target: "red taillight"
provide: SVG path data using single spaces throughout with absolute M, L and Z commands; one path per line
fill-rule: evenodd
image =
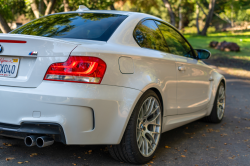
M 48 69 L 45 75 L 44 80 L 58 81 L 69 82 L 80 82 L 85 83 L 100 84 L 105 73 L 106 69 L 106 63 L 102 60 L 100 58 L 94 57 L 74 56 L 70 56 L 66 62 L 56 63 L 52 64 Z

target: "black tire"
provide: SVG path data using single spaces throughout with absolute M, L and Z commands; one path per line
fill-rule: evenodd
M 219 123 L 221 122 L 224 116 L 224 112 L 222 118 L 220 119 L 219 120 L 218 113 L 217 102 L 219 95 L 219 91 L 222 85 L 223 86 L 225 90 L 225 86 L 223 82 L 221 82 L 218 87 L 216 95 L 213 106 L 212 110 L 209 116 L 204 117 L 203 120 L 203 121 L 211 123 Z M 224 110 L 225 112 L 225 107 Z
M 136 128 L 137 124 L 137 120 L 140 109 L 142 105 L 147 98 L 152 96 L 153 97 L 158 101 L 160 107 L 161 119 L 161 124 L 162 122 L 162 106 L 158 96 L 157 95 L 154 91 L 150 90 L 147 90 L 142 96 L 139 100 L 134 109 L 126 128 L 125 132 L 121 141 L 119 145 L 109 145 L 108 147 L 110 154 L 114 159 L 122 162 L 126 162 L 134 164 L 144 164 L 148 162 L 152 159 L 159 144 L 160 140 L 160 135 L 162 134 L 159 134 L 159 140 L 154 151 L 150 156 L 146 157 L 143 156 L 139 150 L 137 143 L 136 136 L 137 129 Z

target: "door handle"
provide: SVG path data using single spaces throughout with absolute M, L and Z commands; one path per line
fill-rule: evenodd
M 214 81 L 213 77 L 211 76 L 209 79 L 209 81 Z
M 185 71 L 186 69 L 186 67 L 184 66 L 179 66 L 178 69 L 180 71 Z

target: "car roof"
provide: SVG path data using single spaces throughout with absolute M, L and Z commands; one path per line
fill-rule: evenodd
M 71 11 L 67 12 L 53 13 L 55 14 L 59 14 L 74 13 L 105 13 L 112 14 L 127 15 L 145 15 L 145 17 L 156 17 L 148 14 L 136 12 L 125 11 L 111 10 L 85 10 L 83 11 Z

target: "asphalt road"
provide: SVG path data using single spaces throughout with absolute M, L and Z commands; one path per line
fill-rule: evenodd
M 250 80 L 246 80 L 233 77 L 226 75 L 227 81 L 227 87 L 226 94 L 227 96 L 225 116 L 221 124 L 215 124 L 205 123 L 201 121 L 196 121 L 179 128 L 170 131 L 163 134 L 157 151 L 155 157 L 149 165 L 164 165 L 173 166 L 171 165 L 200 166 L 207 165 L 211 166 L 220 165 L 229 165 L 250 166 Z M 56 143 L 52 146 L 40 149 L 36 147 L 29 148 L 24 145 L 23 140 L 13 139 L 4 137 L 0 137 L 0 165 L 19 165 L 18 161 L 25 165 L 69 165 L 82 165 L 86 166 L 99 165 L 130 165 L 132 164 L 120 163 L 112 159 L 104 146 L 67 146 L 60 143 Z M 170 148 L 165 148 L 166 145 Z

